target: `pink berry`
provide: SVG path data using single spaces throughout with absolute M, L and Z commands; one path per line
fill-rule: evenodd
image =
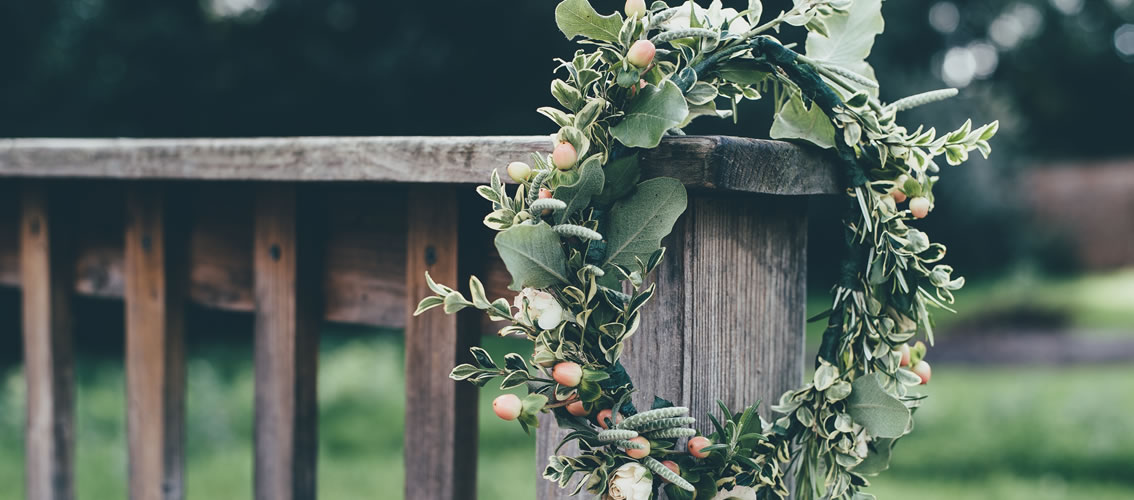
M 676 474 L 680 475 L 680 468 L 676 462 L 670 460 L 666 460 L 661 462 L 661 464 L 669 469 Z M 668 482 L 668 481 L 663 478 L 663 481 Z
M 509 421 L 514 420 L 520 415 L 522 408 L 522 402 L 515 394 L 504 394 L 497 397 L 493 402 L 493 407 L 494 411 L 499 418 Z
M 907 196 L 904 192 L 897 188 L 893 189 L 895 190 L 890 191 L 890 195 L 896 203 L 901 203 L 907 200 Z
M 913 372 L 918 375 L 921 379 L 921 385 L 925 385 L 930 381 L 931 375 L 931 368 L 928 362 L 922 360 L 917 363 L 912 369 Z
M 648 40 L 639 40 L 632 44 L 627 53 L 626 60 L 632 65 L 639 68 L 644 68 L 650 65 L 655 55 L 656 49 L 653 43 Z
M 516 182 L 523 182 L 527 180 L 531 173 L 531 168 L 527 163 L 515 161 L 508 164 L 507 171 L 508 175 Z
M 706 458 L 709 454 L 709 452 L 703 452 L 704 448 L 711 445 L 712 443 L 708 438 L 701 436 L 692 437 L 688 442 L 688 449 L 691 455 L 698 458 Z
M 559 362 L 553 369 L 553 379 L 561 385 L 568 387 L 577 387 L 581 381 L 583 370 L 579 364 L 572 362 Z
M 599 425 L 604 429 L 608 429 L 607 421 L 611 419 L 612 411 L 609 409 L 603 409 L 597 414 L 596 419 Z M 623 419 L 619 413 L 613 421 L 615 425 L 619 424 Z
M 567 170 L 573 167 L 577 160 L 577 152 L 575 148 L 572 144 L 566 142 L 562 142 L 554 148 L 552 155 L 552 163 L 560 170 Z
M 553 194 L 552 191 L 546 188 L 541 188 L 539 189 L 538 198 L 541 199 L 547 199 L 552 198 Z
M 642 459 L 649 455 L 650 451 L 650 445 L 649 440 L 644 437 L 639 436 L 628 440 L 631 442 L 640 444 L 646 447 L 642 449 L 629 448 L 625 450 L 628 456 L 635 459 Z
M 578 416 L 582 417 L 588 415 L 588 411 L 584 407 L 582 401 L 576 401 L 567 405 L 566 409 L 571 415 Z
M 926 217 L 930 210 L 930 201 L 924 197 L 913 197 L 909 203 L 909 208 L 913 216 L 920 219 Z
M 910 361 L 910 348 L 908 344 L 903 343 L 898 349 L 901 354 L 900 366 L 904 367 L 909 365 Z
M 628 17 L 643 17 L 647 11 L 645 0 L 627 0 L 624 7 L 624 11 Z

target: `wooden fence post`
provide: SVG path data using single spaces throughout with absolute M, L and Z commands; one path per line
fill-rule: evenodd
M 319 208 L 302 203 L 299 188 L 293 184 L 262 184 L 257 186 L 254 213 L 254 253 L 255 343 L 254 347 L 256 424 L 255 429 L 255 497 L 259 500 L 304 500 L 316 498 L 317 418 L 316 384 L 319 329 L 321 315 L 320 256 L 318 252 L 322 242 L 315 233 L 319 219 L 314 212 Z
M 184 398 L 185 394 L 184 327 L 184 303 L 187 291 L 186 227 L 170 213 L 178 210 L 178 204 L 167 203 L 168 192 L 159 183 L 134 183 L 127 188 L 124 257 L 126 328 L 126 362 L 128 406 L 129 476 L 130 498 L 134 500 L 177 500 L 183 498 Z
M 657 293 L 646 309 L 639 331 L 629 340 L 621 359 L 638 389 L 633 401 L 639 409 L 648 409 L 655 394 L 690 408 L 700 431 L 708 435 L 712 429 L 706 413 L 718 414 L 717 398 L 733 409 L 762 400 L 761 415 L 769 416 L 768 405 L 778 400 L 781 393 L 799 384 L 803 373 L 806 269 L 806 198 L 702 191 L 690 192 L 689 208 L 663 243 L 667 249 L 664 261 L 656 271 Z M 565 432 L 555 427 L 553 418 L 542 417 L 536 457 L 540 476 L 549 456 Z M 541 479 L 539 499 L 564 499 L 568 491 Z
M 458 246 L 469 239 L 463 235 L 474 230 L 460 213 L 476 213 L 472 209 L 459 211 L 462 187 L 450 185 L 413 186 L 408 192 L 407 213 L 406 301 L 409 314 L 405 331 L 406 351 L 405 492 L 405 499 L 474 499 L 476 494 L 477 413 L 477 388 L 471 384 L 454 382 L 446 376 L 455 364 L 469 361 L 468 348 L 477 344 L 480 333 L 478 320 L 444 314 L 439 308 L 414 318 L 412 313 L 420 299 L 432 293 L 426 285 L 424 274 L 427 270 L 435 281 L 465 290 L 469 269 L 458 257 Z
M 68 223 L 76 214 L 66 212 L 64 193 L 48 190 L 61 187 L 40 182 L 28 182 L 23 185 L 20 239 L 20 267 L 23 290 L 23 314 L 24 366 L 27 386 L 26 455 L 26 491 L 28 500 L 69 500 L 74 498 L 73 464 L 74 446 L 73 402 L 74 393 L 72 349 L 73 339 L 71 296 L 73 285 L 73 262 L 70 257 L 72 249 L 70 238 L 73 230 Z

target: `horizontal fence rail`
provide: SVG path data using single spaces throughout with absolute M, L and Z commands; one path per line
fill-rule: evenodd
M 0 139 L 0 286 L 22 288 L 27 395 L 27 496 L 34 499 L 74 499 L 73 363 L 71 301 L 75 295 L 123 299 L 126 321 L 129 481 L 131 499 L 179 499 L 184 497 L 185 304 L 255 313 L 255 498 L 259 499 L 307 499 L 316 497 L 316 382 L 319 323 L 325 321 L 404 328 L 406 336 L 407 411 L 406 420 L 406 498 L 474 498 L 476 469 L 476 389 L 444 376 L 484 334 L 500 328 L 475 314 L 411 316 L 414 305 L 426 292 L 422 273 L 463 288 L 470 274 L 481 276 L 491 297 L 511 297 L 509 279 L 480 220 L 488 205 L 468 189 L 511 161 L 526 161 L 531 151 L 551 151 L 550 137 L 279 138 L 253 139 Z M 711 397 L 693 388 L 710 383 L 728 403 L 777 394 L 797 381 L 802 365 L 804 199 L 797 196 L 838 192 L 835 171 L 820 153 L 782 142 L 712 136 L 667 138 L 660 147 L 643 153 L 643 177 L 674 176 L 691 188 L 690 209 L 664 244 L 670 249 L 659 272 L 659 314 L 627 348 L 628 365 L 644 383 L 643 393 L 663 393 L 703 414 Z M 712 375 L 733 365 L 743 355 L 751 378 L 737 387 L 721 387 Z M 544 457 L 559 431 L 548 421 L 540 434 L 540 453 Z M 683 367 L 684 380 L 653 376 L 662 364 Z M 751 278 L 747 286 L 728 287 L 728 277 L 734 270 Z M 692 356 L 692 344 L 712 346 L 703 357 Z M 542 499 L 561 494 L 541 487 Z

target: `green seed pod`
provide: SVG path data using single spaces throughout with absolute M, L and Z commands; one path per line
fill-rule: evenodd
M 647 423 L 657 420 L 667 418 L 684 416 L 688 414 L 688 408 L 684 407 L 666 407 L 647 411 L 640 413 L 628 418 L 621 423 L 617 428 L 624 429 L 637 429 Z
M 604 442 L 627 441 L 636 437 L 639 435 L 637 431 L 622 429 L 611 429 L 607 430 L 604 430 L 598 433 L 598 439 Z
M 654 431 L 663 429 L 688 426 L 696 423 L 696 419 L 692 417 L 674 417 L 670 418 L 664 418 L 652 421 L 638 426 L 635 430 L 642 432 Z
M 645 436 L 651 439 L 677 439 L 695 436 L 697 433 L 696 429 L 685 427 L 672 427 L 674 428 L 669 428 L 645 433 Z
M 614 445 L 625 449 L 647 449 L 647 446 L 642 444 L 627 440 L 618 440 L 613 442 Z
M 680 476 L 664 465 L 651 457 L 645 457 L 640 462 L 653 472 L 669 482 L 686 491 L 692 492 L 695 491 L 694 486 Z

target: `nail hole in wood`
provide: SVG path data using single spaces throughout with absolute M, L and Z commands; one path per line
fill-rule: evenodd
M 150 251 L 152 247 L 152 242 L 150 234 L 144 234 L 141 239 L 141 245 L 142 249 L 146 252 Z
M 40 223 L 38 219 L 33 219 L 30 224 L 30 230 L 33 236 L 34 235 L 38 235 L 40 231 Z
M 437 259 L 436 250 L 434 246 L 430 245 L 425 248 L 425 253 L 424 257 L 427 266 L 431 266 L 436 263 Z
M 271 257 L 274 261 L 278 261 L 281 256 L 281 250 L 278 244 L 274 244 L 269 248 L 269 253 Z

